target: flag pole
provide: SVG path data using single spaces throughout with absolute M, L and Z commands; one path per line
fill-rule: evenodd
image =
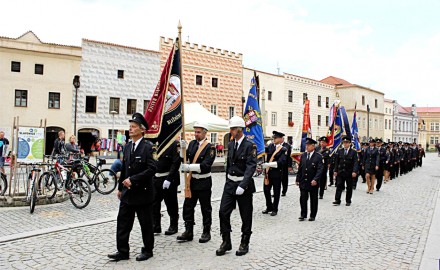
M 183 55 L 181 48 L 182 48 L 181 44 L 182 44 L 181 34 L 182 26 L 180 21 L 179 19 L 178 26 L 178 46 L 179 54 L 180 76 L 181 84 L 180 82 L 181 90 L 181 100 L 182 122 L 182 127 L 181 140 L 185 140 L 185 129 L 184 98 L 184 86 L 183 79 L 182 58 L 182 53 Z M 191 198 L 190 181 L 188 178 L 187 172 L 184 172 L 185 186 L 185 198 Z M 187 164 L 186 153 L 186 147 L 184 147 L 182 152 L 183 158 L 183 164 Z

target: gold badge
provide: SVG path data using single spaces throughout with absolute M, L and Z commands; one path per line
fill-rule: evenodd
M 255 143 L 253 146 L 252 154 L 254 158 L 257 156 L 257 151 Z
M 215 156 L 215 149 L 211 149 L 210 152 L 210 156 L 211 158 Z
M 153 152 L 152 157 L 153 155 L 153 159 L 157 161 L 158 160 L 157 147 L 155 144 L 153 147 L 152 145 Z

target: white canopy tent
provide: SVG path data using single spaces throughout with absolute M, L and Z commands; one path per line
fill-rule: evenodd
M 229 132 L 228 121 L 212 113 L 206 109 L 199 103 L 195 102 L 196 103 L 184 103 L 185 125 L 185 131 L 188 132 L 194 131 L 193 126 L 195 122 L 199 121 L 204 123 L 208 125 L 209 132 Z

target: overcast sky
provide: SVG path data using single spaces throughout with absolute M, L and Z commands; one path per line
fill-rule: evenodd
M 319 0 L 285 1 L 237 0 L 233 1 L 131 0 L 16 0 L 2 2 L 2 14 L 0 18 L 0 36 L 17 37 L 31 29 L 42 41 L 80 46 L 82 38 L 97 40 L 155 50 L 159 50 L 159 36 L 176 37 L 178 19 L 183 23 L 183 40 L 244 54 L 244 66 L 269 72 L 276 73 L 279 65 L 280 71 L 319 80 L 331 75 L 342 78 L 350 82 L 384 92 L 386 98 L 395 99 L 405 107 L 414 103 L 418 106 L 440 106 L 440 0 L 411 1 L 407 0 L 372 0 L 368 1 L 350 0 Z

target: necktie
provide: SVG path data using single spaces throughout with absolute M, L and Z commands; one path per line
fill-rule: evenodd
M 135 151 L 136 144 L 134 142 L 133 144 L 132 153 L 136 152 Z
M 347 155 L 348 151 L 349 150 L 345 149 L 345 155 Z
M 308 153 L 307 156 L 307 160 L 311 159 L 310 158 L 310 153 Z
M 236 153 L 238 148 L 238 142 L 235 142 L 234 151 L 233 157 L 235 158 L 236 157 Z

